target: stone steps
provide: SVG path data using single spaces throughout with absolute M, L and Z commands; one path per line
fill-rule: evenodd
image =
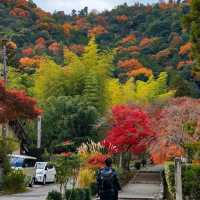
M 135 183 L 150 184 L 160 184 L 161 182 L 161 177 L 159 172 L 139 172 L 130 183 Z
M 162 198 L 162 180 L 159 170 L 158 172 L 152 171 L 154 172 L 146 171 L 139 171 L 135 176 L 129 183 L 126 187 L 124 187 L 122 192 L 119 195 L 119 200 L 161 200 Z

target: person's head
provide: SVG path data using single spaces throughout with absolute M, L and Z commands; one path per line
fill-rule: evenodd
M 105 161 L 105 163 L 107 167 L 111 167 L 112 163 L 112 159 L 111 158 L 107 158 Z

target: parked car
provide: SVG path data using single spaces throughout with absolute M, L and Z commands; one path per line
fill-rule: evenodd
M 35 182 L 40 183 L 42 183 L 44 185 L 48 182 L 53 182 L 53 184 L 56 180 L 56 171 L 55 167 L 51 164 L 47 162 L 36 162 L 36 166 L 35 164 L 36 171 Z
M 22 170 L 22 171 L 26 177 L 26 181 L 28 186 L 32 187 L 33 183 L 34 185 L 34 180 L 36 172 L 35 165 L 37 158 L 23 155 L 10 154 L 9 156 L 10 162 L 12 169 L 17 170 Z

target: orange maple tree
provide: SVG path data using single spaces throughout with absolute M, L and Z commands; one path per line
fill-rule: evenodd
M 152 44 L 153 40 L 153 39 L 146 37 L 144 37 L 140 42 L 139 46 L 143 48 L 148 46 Z
M 133 41 L 137 38 L 136 37 L 134 34 L 130 34 L 132 35 L 129 35 L 123 38 L 121 43 L 124 44 L 129 43 L 127 42 Z
M 154 58 L 157 60 L 160 60 L 162 58 L 166 58 L 170 56 L 171 54 L 171 53 L 170 49 L 166 49 L 159 51 L 155 56 L 154 54 Z
M 29 47 L 29 48 L 24 49 L 21 51 L 24 56 L 29 56 L 33 55 L 33 49 Z
M 60 44 L 56 42 L 53 42 L 48 48 L 49 51 L 54 54 L 58 54 L 60 52 L 61 48 Z
M 180 47 L 179 54 L 179 55 L 183 55 L 187 54 L 191 51 L 192 47 L 192 43 L 190 42 L 187 43 Z
M 31 68 L 31 67 L 35 68 L 39 67 L 41 62 L 43 62 L 45 58 L 43 57 L 37 56 L 32 57 L 34 58 L 24 57 L 19 60 L 19 62 L 21 65 L 21 67 L 25 69 L 26 68 Z
M 29 12 L 21 8 L 14 8 L 8 13 L 13 16 L 24 17 L 28 17 L 29 16 Z
M 166 162 L 167 161 L 173 160 L 175 157 L 179 157 L 184 155 L 184 150 L 180 147 L 174 144 L 167 144 L 167 142 L 165 141 L 159 141 L 161 142 L 156 144 L 158 147 L 159 145 L 159 150 L 157 149 L 153 149 L 151 152 L 151 157 L 154 164 L 162 164 Z
M 119 23 L 122 23 L 128 21 L 128 16 L 124 15 L 119 15 L 121 16 L 117 16 L 116 18 Z
M 181 69 L 186 66 L 188 65 L 192 65 L 193 63 L 193 61 L 192 60 L 188 60 L 186 61 L 180 61 L 177 65 L 177 69 Z
M 88 31 L 88 35 L 91 37 L 101 35 L 107 33 L 107 31 L 103 26 L 99 25 L 95 27 L 94 27 Z
M 68 36 L 70 32 L 73 28 L 73 26 L 69 23 L 65 22 L 62 27 L 63 27 L 63 29 L 65 36 Z
M 70 51 L 71 51 L 77 54 L 77 55 L 81 55 L 84 51 L 85 50 L 84 45 L 78 44 L 73 44 L 68 47 Z
M 139 60 L 135 59 L 130 59 L 128 60 L 120 61 L 118 62 L 118 66 L 127 70 L 128 71 L 127 74 L 129 77 L 135 77 L 142 74 L 148 77 L 152 75 L 152 70 L 145 67 L 143 65 Z

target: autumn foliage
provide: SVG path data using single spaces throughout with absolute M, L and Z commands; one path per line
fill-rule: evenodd
M 88 31 L 89 36 L 91 37 L 101 35 L 107 33 L 107 31 L 103 26 L 99 25 L 95 27 L 94 27 Z
M 130 60 L 119 61 L 118 66 L 120 67 L 128 70 L 128 76 L 132 77 L 132 76 L 134 77 L 142 74 L 148 77 L 152 75 L 152 70 L 145 67 L 136 59 L 128 59 Z
M 60 44 L 56 42 L 53 42 L 48 48 L 49 51 L 54 54 L 58 54 L 60 52 L 61 48 Z
M 150 120 L 147 114 L 138 108 L 134 106 L 120 105 L 112 107 L 112 118 L 113 116 L 112 129 L 107 132 L 107 136 L 105 140 L 106 141 L 107 141 L 117 148 L 119 153 L 120 152 L 131 152 L 137 154 L 138 154 L 145 151 L 149 141 L 154 137 L 154 134 L 151 128 Z
M 169 160 L 181 154 L 185 154 L 186 153 L 185 149 L 185 145 L 195 143 L 199 139 L 200 121 L 200 103 L 199 99 L 194 99 L 186 97 L 179 98 L 175 98 L 170 100 L 163 106 L 159 106 L 153 111 L 149 112 L 152 117 L 152 122 L 155 132 L 157 133 L 156 138 L 152 145 L 152 156 L 157 164 L 159 160 L 164 161 Z
M 1 109 L 0 116 L 0 123 L 2 123 L 11 120 L 15 120 L 20 118 L 27 119 L 31 119 L 35 118 L 39 115 L 40 115 L 42 111 L 38 108 L 37 109 L 36 101 L 32 98 L 26 95 L 25 92 L 21 91 L 14 90 L 9 90 L 5 88 L 3 82 L 0 82 L 0 111 Z
M 109 157 L 110 157 L 109 155 L 105 155 L 101 153 L 98 153 L 98 152 L 94 154 L 89 157 L 87 163 L 88 161 L 88 165 L 92 168 L 100 168 L 104 166 L 105 166 L 105 160 Z
M 72 25 L 68 23 L 64 23 L 63 25 L 63 29 L 65 36 L 68 36 L 70 32 L 73 28 L 73 26 Z
M 70 51 L 73 51 L 71 52 L 78 54 L 76 55 L 81 55 L 84 51 L 85 49 L 83 45 L 79 44 L 73 44 L 68 47 Z
M 177 69 L 181 69 L 188 65 L 192 65 L 193 63 L 193 61 L 192 60 L 189 60 L 185 61 L 180 61 L 177 66 Z
M 129 35 L 123 38 L 121 43 L 124 44 L 128 43 L 129 42 L 133 41 L 137 38 L 136 37 L 134 34 L 130 34 L 132 35 Z
M 192 44 L 193 43 L 189 42 L 184 45 L 180 47 L 180 49 L 179 54 L 182 55 L 188 54 L 191 50 L 192 48 Z
M 31 58 L 27 57 L 24 57 L 19 60 L 20 66 L 22 68 L 33 68 L 31 67 L 35 68 L 39 67 L 40 63 L 44 61 L 45 59 L 44 57 L 36 56 L 35 56 Z
M 122 23 L 128 21 L 128 16 L 124 15 L 119 15 L 121 16 L 117 16 L 116 18 L 119 23 Z
M 144 38 L 140 41 L 140 42 L 139 46 L 143 48 L 144 48 L 152 44 L 153 40 L 153 39 L 146 37 Z
M 29 12 L 21 8 L 15 8 L 11 10 L 9 14 L 13 16 L 24 17 L 28 17 L 29 16 Z
M 29 56 L 33 55 L 33 49 L 31 48 L 28 48 L 24 49 L 21 51 L 24 56 Z
M 169 144 L 165 141 L 161 141 L 158 145 L 159 145 L 159 151 L 158 149 L 154 149 L 151 153 L 151 158 L 154 164 L 162 164 L 166 162 L 167 161 L 173 160 L 176 157 L 180 157 L 184 155 L 184 149 L 174 144 Z

